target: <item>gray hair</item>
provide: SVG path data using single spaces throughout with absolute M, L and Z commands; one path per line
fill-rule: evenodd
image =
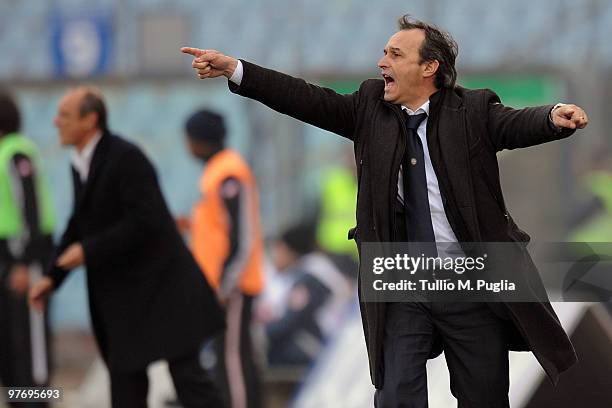
M 456 83 L 457 73 L 455 66 L 455 61 L 458 54 L 458 46 L 456 42 L 450 34 L 431 24 L 415 19 L 410 14 L 405 14 L 399 18 L 398 23 L 399 30 L 419 29 L 424 31 L 425 38 L 419 51 L 421 63 L 436 60 L 439 62 L 439 67 L 436 73 L 435 82 L 436 88 L 454 88 Z
M 80 116 L 82 117 L 90 113 L 96 113 L 98 117 L 98 127 L 101 131 L 106 132 L 108 131 L 107 116 L 107 111 L 103 96 L 99 89 L 91 86 L 85 86 L 78 89 L 84 93 L 80 103 L 79 112 Z

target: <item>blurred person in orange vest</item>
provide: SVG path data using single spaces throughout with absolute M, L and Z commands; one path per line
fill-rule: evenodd
M 227 331 L 213 341 L 211 362 L 204 361 L 213 371 L 230 407 L 261 407 L 257 368 L 254 362 L 250 329 L 253 299 L 261 292 L 263 285 L 263 241 L 261 235 L 256 181 L 247 163 L 236 151 L 225 147 L 226 127 L 222 116 L 212 111 L 200 110 L 190 116 L 185 125 L 187 144 L 192 155 L 207 164 L 199 184 L 201 199 L 194 207 L 190 224 L 183 219 L 182 224 L 190 230 L 192 249 L 195 257 L 225 308 L 227 321 Z

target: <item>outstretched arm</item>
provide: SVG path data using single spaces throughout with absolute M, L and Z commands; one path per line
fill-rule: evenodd
M 330 89 L 317 86 L 297 78 L 224 55 L 217 51 L 183 47 L 180 51 L 195 56 L 192 65 L 200 79 L 212 78 L 222 76 L 230 79 L 230 90 L 240 95 L 257 100 L 275 110 L 315 126 L 338 134 L 352 140 L 357 116 L 356 112 L 359 101 L 359 92 L 347 95 L 341 95 Z M 241 78 L 233 78 L 236 70 L 242 68 Z
M 487 122 L 490 137 L 497 151 L 505 149 L 512 149 L 532 146 L 570 136 L 577 129 L 582 129 L 588 125 L 588 117 L 583 109 L 575 105 L 566 105 L 560 104 L 553 107 L 552 105 L 514 109 L 501 104 L 498 96 L 489 90 L 485 95 L 486 110 L 488 114 Z

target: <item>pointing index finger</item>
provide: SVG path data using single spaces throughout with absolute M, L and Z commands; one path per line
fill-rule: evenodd
M 189 47 L 181 47 L 181 49 L 180 49 L 182 53 L 189 54 L 195 57 L 198 57 L 206 53 L 205 52 L 205 51 L 201 49 L 197 48 Z

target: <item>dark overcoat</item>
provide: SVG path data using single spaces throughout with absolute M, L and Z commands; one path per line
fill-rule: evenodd
M 197 352 L 205 338 L 212 336 L 224 327 L 223 314 L 210 287 L 178 232 L 161 192 L 153 166 L 139 148 L 119 137 L 104 133 L 95 149 L 87 181 L 83 185 L 76 171 L 72 169 L 75 195 L 73 212 L 59 246 L 58 255 L 73 242 L 80 242 L 84 248 L 90 311 L 93 330 L 103 358 L 111 370 L 137 370 L 158 359 L 171 359 Z M 61 285 L 68 272 L 53 265 L 47 272 L 57 286 Z
M 557 131 L 549 121 L 550 105 L 516 110 L 502 105 L 497 95 L 489 90 L 470 90 L 457 87 L 438 91 L 430 99 L 430 116 L 427 123 L 427 141 L 432 163 L 438 179 L 446 215 L 453 230 L 460 242 L 520 242 L 529 240 L 529 236 L 517 227 L 505 207 L 500 184 L 496 153 L 501 150 L 527 147 L 567 137 L 572 131 Z M 233 92 L 260 101 L 273 109 L 323 129 L 336 133 L 353 141 L 358 174 L 357 227 L 350 233 L 357 243 L 394 241 L 396 229 L 392 215 L 397 193 L 397 179 L 406 136 L 400 106 L 384 101 L 384 80 L 365 80 L 354 94 L 343 95 L 287 75 L 242 61 L 244 70 L 240 86 L 228 83 Z M 512 350 L 531 350 L 554 383 L 560 373 L 570 367 L 576 360 L 574 349 L 549 302 L 544 302 L 491 304 L 496 313 L 508 316 L 509 333 L 507 346 Z M 382 351 L 386 303 L 360 302 L 373 384 L 380 389 L 384 382 Z M 525 275 L 536 274 L 535 267 L 525 250 Z

